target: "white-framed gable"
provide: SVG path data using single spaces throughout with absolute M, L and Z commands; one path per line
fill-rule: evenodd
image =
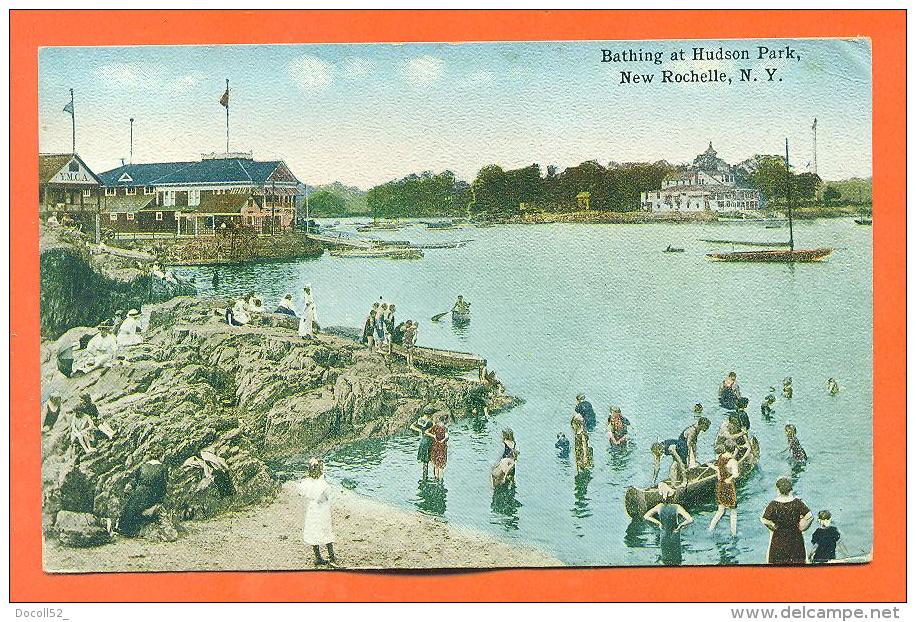
M 46 182 L 51 185 L 59 184 L 64 185 L 76 185 L 95 186 L 99 185 L 98 179 L 94 175 L 82 162 L 79 158 L 73 157 L 58 171 Z

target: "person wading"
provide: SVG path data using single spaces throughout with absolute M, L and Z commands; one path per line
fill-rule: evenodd
M 642 518 L 656 525 L 660 530 L 660 539 L 661 561 L 664 565 L 679 565 L 682 561 L 682 552 L 680 532 L 683 528 L 693 523 L 693 518 L 681 505 L 673 501 L 674 490 L 663 482 L 657 487 L 662 501 L 647 512 Z
M 725 451 L 720 454 L 714 464 L 717 472 L 717 479 L 715 493 L 716 502 L 718 506 L 717 511 L 708 528 L 711 533 L 715 528 L 727 509 L 730 511 L 730 528 L 732 537 L 737 535 L 737 499 L 736 482 L 740 474 L 739 467 L 734 457 L 736 443 L 732 438 L 725 441 Z

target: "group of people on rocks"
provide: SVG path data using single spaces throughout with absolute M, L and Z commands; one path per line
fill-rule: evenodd
M 364 323 L 360 340 L 370 349 L 383 354 L 391 354 L 393 345 L 402 346 L 409 366 L 414 367 L 414 356 L 418 335 L 419 323 L 410 319 L 400 323 L 396 323 L 396 304 L 388 303 L 381 298 L 372 305 Z
M 299 314 L 295 311 L 292 294 L 286 294 L 279 302 L 273 313 L 284 315 L 299 319 L 297 331 L 299 336 L 310 340 L 318 326 L 317 310 L 311 285 L 303 287 L 303 302 Z M 264 304 L 262 297 L 250 291 L 245 297 L 228 301 L 223 311 L 223 316 L 227 324 L 231 326 L 241 326 L 258 323 L 268 311 Z
M 126 349 L 143 343 L 143 328 L 141 324 L 139 309 L 131 309 L 125 314 L 123 310 L 118 310 L 111 319 L 103 321 L 97 325 L 95 334 L 84 336 L 80 341 L 62 345 L 56 355 L 57 368 L 67 377 L 76 374 L 88 373 L 96 369 L 111 367 L 123 363 L 123 355 Z

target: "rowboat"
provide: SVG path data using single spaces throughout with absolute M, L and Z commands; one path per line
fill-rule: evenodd
M 663 252 L 668 253 L 681 253 L 686 252 L 684 248 L 673 247 L 669 245 L 666 249 L 663 250 Z
M 701 239 L 701 241 L 710 244 L 726 244 L 736 246 L 768 247 L 788 247 L 790 242 L 769 242 L 747 241 L 716 239 Z
M 466 323 L 470 322 L 470 312 L 468 311 L 463 312 L 455 310 L 452 310 L 452 318 L 453 322 L 458 323 Z
M 814 262 L 822 260 L 832 253 L 832 248 L 823 247 L 814 249 L 782 250 L 738 251 L 734 252 L 708 253 L 707 257 L 717 261 L 734 262 Z
M 377 258 L 400 259 L 419 259 L 423 257 L 421 249 L 397 247 L 395 248 L 375 248 L 361 249 L 357 248 L 335 249 L 328 251 L 331 256 L 337 257 L 360 258 Z
M 858 218 L 854 219 L 855 224 L 862 225 L 872 225 L 872 218 L 868 217 L 860 217 L 862 218 Z
M 486 366 L 486 361 L 481 357 L 470 353 L 432 348 L 422 347 L 413 347 L 413 362 L 415 366 L 428 371 L 453 374 L 479 370 Z M 406 359 L 407 354 L 402 345 L 392 344 L 390 354 Z
M 718 477 L 714 461 L 687 470 L 687 483 L 674 487 L 669 479 L 664 482 L 676 490 L 670 500 L 683 506 L 688 507 L 714 500 L 715 488 Z M 663 500 L 656 486 L 649 488 L 639 488 L 631 486 L 626 489 L 624 500 L 626 511 L 631 518 L 640 518 L 650 509 Z M 747 476 L 756 466 L 760 457 L 759 445 L 756 437 L 751 437 L 749 447 L 745 446 L 736 459 L 739 469 L 739 481 Z

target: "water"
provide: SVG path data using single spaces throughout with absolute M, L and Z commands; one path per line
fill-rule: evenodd
M 816 511 L 829 507 L 851 554 L 871 549 L 872 527 L 872 295 L 871 230 L 844 219 L 797 223 L 795 233 L 800 247 L 834 246 L 837 250 L 825 263 L 789 265 L 715 263 L 703 255 L 714 248 L 698 241 L 702 238 L 772 240 L 787 237 L 788 230 L 743 224 L 577 225 L 504 226 L 431 232 L 419 225 L 377 235 L 414 241 L 475 240 L 461 249 L 427 250 L 424 260 L 410 261 L 334 258 L 220 269 L 220 293 L 258 291 L 272 304 L 286 291 L 300 297 L 303 283 L 313 284 L 321 324 L 360 326 L 370 305 L 381 296 L 397 303 L 398 319 L 420 319 L 420 344 L 475 352 L 485 356 L 511 394 L 524 398 L 524 405 L 484 422 L 463 421 L 452 425 L 444 487 L 419 481 L 415 437 L 408 433 L 343 447 L 329 456 L 327 475 L 365 495 L 546 550 L 572 565 L 658 565 L 658 536 L 650 524 L 629 521 L 622 502 L 626 485 L 646 486 L 651 477 L 650 443 L 675 436 L 693 420 L 692 404 L 702 402 L 714 425 L 700 440 L 700 459 L 712 459 L 712 441 L 720 419 L 715 402 L 717 385 L 729 370 L 736 371 L 762 451 L 759 467 L 739 488 L 739 537 L 731 539 L 725 517 L 714 535 L 705 532 L 714 507 L 692 509 L 696 522 L 682 533 L 684 564 L 762 563 L 769 534 L 758 521 L 780 475 L 793 475 L 797 493 Z M 569 422 L 578 392 L 585 392 L 598 413 L 599 427 L 592 435 L 596 466 L 589 476 L 576 478 L 574 464 L 555 455 L 556 432 L 570 433 Z M 512 426 L 521 452 L 515 492 L 493 495 L 488 472 L 500 453 L 500 430 Z M 608 407 L 617 404 L 633 424 L 628 448 L 610 448 L 604 433 Z M 433 314 L 448 310 L 458 293 L 472 303 L 472 323 L 465 329 L 428 321 Z M 785 457 L 784 424 L 792 422 L 811 461 L 792 473 Z M 772 422 L 762 421 L 759 406 L 771 385 L 779 390 L 786 375 L 794 379 L 794 399 L 778 398 Z M 207 293 L 213 268 L 186 269 Z M 832 375 L 843 387 L 838 396 L 829 397 L 825 383 Z M 687 249 L 685 253 L 661 253 L 668 244 Z

